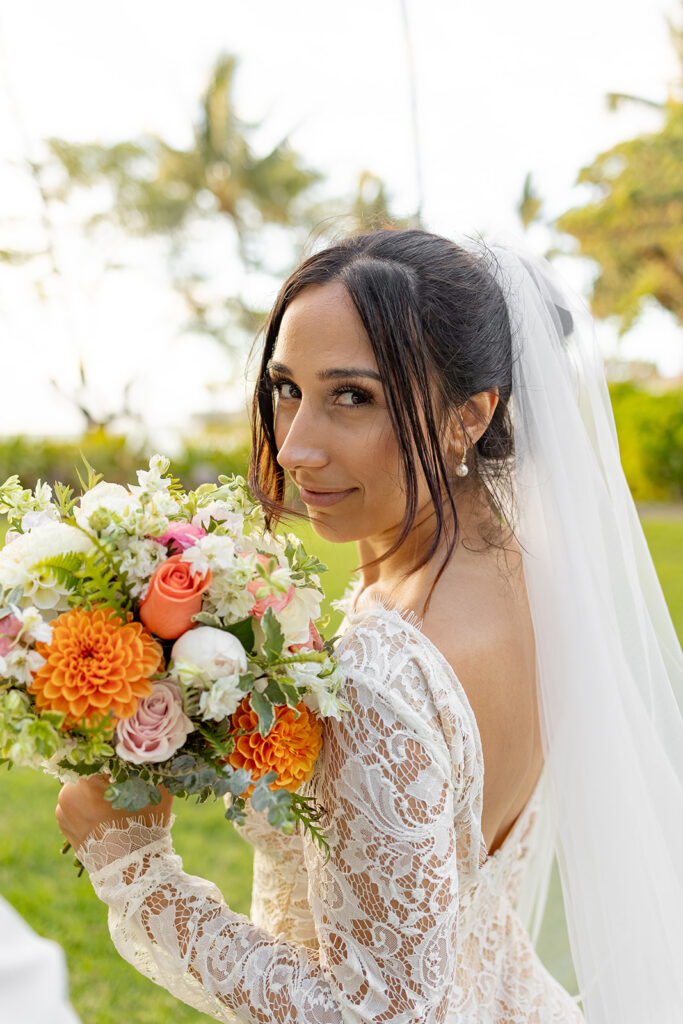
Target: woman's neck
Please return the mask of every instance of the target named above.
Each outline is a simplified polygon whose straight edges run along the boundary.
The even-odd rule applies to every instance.
[[[452,517],[449,507],[445,506],[445,530],[437,549],[425,564],[419,566],[431,545],[436,528],[436,514],[430,502],[418,510],[415,523],[406,539],[397,550],[378,563],[361,570],[361,593],[370,590],[390,600],[396,600],[407,580],[413,585],[418,584],[429,586],[436,577],[447,551],[449,539],[452,535]],[[454,498],[458,524],[458,536],[454,555],[464,542],[468,548],[481,543],[481,528],[495,526],[495,517],[481,487],[460,487]],[[400,536],[400,526],[384,534],[359,540],[358,545],[360,564],[365,565],[385,554]]]

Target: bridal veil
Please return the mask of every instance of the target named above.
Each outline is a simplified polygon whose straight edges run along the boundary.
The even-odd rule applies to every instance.
[[[587,1024],[681,1024],[683,1013],[683,657],[623,471],[602,361],[590,313],[545,260],[522,251],[516,242],[460,243],[481,255],[504,290],[512,327],[513,351],[514,511],[536,639],[539,707],[545,757],[541,836],[524,882],[517,909],[535,941],[543,914],[553,854],[557,856],[572,955]]]

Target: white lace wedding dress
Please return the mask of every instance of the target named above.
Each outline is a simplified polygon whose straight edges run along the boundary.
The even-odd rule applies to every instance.
[[[231,911],[214,885],[184,872],[167,828],[133,823],[88,838],[78,852],[99,897],[109,905],[109,926],[116,949],[135,967],[187,1003],[220,1020],[288,1024],[579,1024],[585,1020],[575,1002],[542,965],[513,907],[534,833],[540,783],[500,848],[489,857],[481,830],[483,758],[477,723],[460,682],[436,647],[400,611],[379,604],[348,615],[337,652],[348,680],[346,696],[351,708],[341,722],[325,719],[324,750],[303,792],[314,795],[326,812],[323,822],[331,853],[329,861],[307,835],[283,836],[253,811],[240,831],[255,847],[252,919]]]

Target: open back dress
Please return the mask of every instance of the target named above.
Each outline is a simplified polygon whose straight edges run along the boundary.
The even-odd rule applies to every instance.
[[[484,762],[475,715],[451,666],[410,617],[377,602],[361,611],[348,611],[336,653],[347,679],[345,696],[350,708],[340,720],[323,719],[323,749],[310,780],[301,788],[325,810],[321,823],[330,849],[329,860],[308,834],[287,836],[269,826],[263,816],[251,810],[239,832],[255,847],[251,918],[232,912],[213,883],[186,874],[172,847],[170,826],[132,821],[126,828],[109,827],[89,837],[78,852],[99,897],[108,904],[110,933],[120,954],[143,973],[192,1006],[220,1020],[280,1024],[580,1024],[585,1020],[575,1001],[542,964],[514,907],[537,825],[541,780],[501,846],[489,857],[481,828]]]

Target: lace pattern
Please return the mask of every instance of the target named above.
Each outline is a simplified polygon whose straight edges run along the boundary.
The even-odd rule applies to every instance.
[[[347,679],[346,697],[352,709],[340,722],[326,719],[323,752],[304,791],[325,809],[324,823],[332,852],[328,862],[307,836],[283,837],[252,811],[241,831],[256,846],[252,920],[231,911],[214,885],[184,872],[171,844],[169,828],[158,821],[147,827],[138,821],[90,837],[79,852],[99,897],[108,905],[111,936],[122,957],[184,1001],[219,1020],[311,1024],[456,1024],[578,1024],[584,1019],[570,997],[544,969],[512,907],[517,866],[533,833],[533,800],[497,854],[487,859],[481,829],[483,759],[476,721],[460,683],[435,647],[397,612],[380,606],[351,616],[337,651]]]

